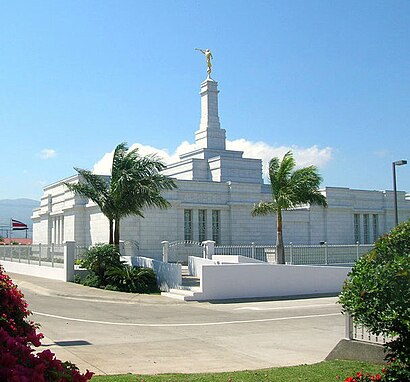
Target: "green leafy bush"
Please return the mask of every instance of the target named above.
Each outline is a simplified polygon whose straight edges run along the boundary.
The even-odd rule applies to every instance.
[[[387,235],[380,238],[375,244],[375,248],[357,262],[349,275],[339,299],[344,311],[350,313],[356,322],[362,324],[375,334],[383,334],[394,338],[385,345],[388,351],[387,359],[390,363],[386,376],[387,381],[410,381],[410,221],[400,224]]]
[[[84,252],[80,266],[90,271],[92,273],[86,277],[83,282],[86,285],[96,287],[104,287],[111,282],[109,282],[107,271],[111,269],[122,265],[123,263],[120,258],[120,255],[118,251],[113,245],[107,244],[97,244]]]
[[[81,261],[81,266],[91,272],[80,282],[86,286],[102,288],[109,290],[136,293],[151,293],[160,291],[157,286],[155,273],[152,269],[133,267],[127,264],[122,261],[119,253],[114,246],[107,244],[98,244],[92,247],[84,253],[84,257]]]
[[[158,288],[156,282],[156,277],[154,272],[152,269],[144,268],[134,267],[127,265],[122,264],[121,266],[114,267],[109,270],[108,274],[111,281],[114,285],[118,286],[120,290],[125,292],[140,293],[144,293],[157,292]]]

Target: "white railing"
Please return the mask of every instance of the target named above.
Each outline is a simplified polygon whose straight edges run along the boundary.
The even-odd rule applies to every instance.
[[[89,249],[89,247],[82,245],[76,245],[75,247],[75,251],[74,258],[75,264],[77,264],[82,260],[84,256],[83,256],[85,252]]]
[[[295,245],[291,243],[285,246],[285,262],[289,264],[300,265],[352,265],[362,256],[373,248],[373,245],[354,244],[352,245],[330,245],[326,243],[319,245]],[[215,246],[215,255],[239,255],[267,262],[276,263],[276,254],[275,246],[269,245],[256,245],[253,243],[250,245],[219,245]]]
[[[30,275],[65,281],[72,281],[75,273],[74,266],[75,246],[75,242],[67,241],[62,245],[57,245],[53,244],[47,245],[38,244],[32,245],[0,245],[0,262],[6,272]]]
[[[203,246],[200,242],[188,240],[183,241],[163,242],[163,247],[166,243],[168,253],[167,257],[169,262],[188,263],[188,257],[190,256],[203,257]]]
[[[299,265],[352,265],[362,256],[371,250],[375,246],[372,244],[358,244],[360,243],[349,245],[331,245],[325,242],[323,244],[317,245],[294,245],[291,243],[285,247],[285,261],[290,264]]]
[[[255,245],[255,242],[250,245],[219,245],[215,246],[215,255],[237,255],[246,257],[254,259],[271,263],[276,263],[276,251],[274,246]]]
[[[0,259],[6,261],[43,266],[63,268],[64,266],[64,245],[50,244],[51,245],[36,244],[34,245],[0,245]]]
[[[384,345],[389,339],[385,336],[381,335],[376,335],[372,333],[365,327],[359,324],[355,323],[351,315],[346,313],[345,316],[345,337],[350,340],[354,340],[358,341],[367,342]]]

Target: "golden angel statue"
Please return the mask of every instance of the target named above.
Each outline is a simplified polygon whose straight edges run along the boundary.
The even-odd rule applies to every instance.
[[[201,49],[197,48],[194,49],[197,50],[204,54],[207,62],[207,70],[208,76],[210,76],[212,69],[212,64],[211,59],[213,59],[212,53],[208,47],[205,51]]]

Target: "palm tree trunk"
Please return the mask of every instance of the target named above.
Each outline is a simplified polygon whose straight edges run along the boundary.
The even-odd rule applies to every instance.
[[[276,247],[276,251],[277,263],[280,264],[285,264],[285,256],[284,251],[282,223],[282,214],[280,209],[278,209],[277,216],[277,234]]]
[[[120,219],[118,218],[116,219],[115,220],[114,238],[114,245],[118,248],[119,248],[120,236]]]
[[[109,219],[109,244],[111,244],[111,246],[114,242],[114,224],[113,219]]]

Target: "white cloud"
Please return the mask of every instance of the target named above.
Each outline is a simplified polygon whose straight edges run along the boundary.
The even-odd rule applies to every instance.
[[[275,147],[263,142],[254,142],[242,139],[231,141],[227,140],[226,144],[227,150],[243,151],[246,158],[253,158],[262,159],[264,177],[267,178],[267,172],[268,164],[271,158],[276,157],[282,158],[287,151],[292,150],[298,167],[302,167],[314,165],[320,168],[324,167],[332,158],[332,153],[333,149],[330,147],[320,148],[316,145],[305,148],[297,146],[285,146]],[[185,153],[192,151],[196,149],[196,145],[185,141],[178,146],[175,152],[171,154],[165,149],[158,149],[154,147],[140,144],[140,143],[133,144],[130,149],[138,148],[141,155],[155,154],[163,160],[167,164],[173,163],[179,161],[179,155]],[[112,161],[113,151],[105,154],[94,166],[93,173],[108,175],[110,172]]]
[[[314,165],[320,168],[324,167],[332,158],[332,147],[319,148],[316,144],[308,148],[304,148],[297,146],[283,146],[275,147],[263,142],[254,142],[242,139],[231,141],[227,140],[227,149],[242,151],[244,152],[244,157],[251,158],[257,158],[262,159],[263,165],[263,173],[265,178],[267,178],[269,161],[274,157],[278,157],[281,159],[285,153],[291,150],[293,152],[297,167],[302,167]]]
[[[41,159],[49,159],[56,156],[57,154],[57,152],[53,149],[46,148],[41,151],[40,154]]]
[[[168,164],[176,162],[179,160],[179,155],[193,150],[196,148],[195,144],[191,144],[186,141],[181,143],[173,154],[169,154],[168,149],[158,149],[149,145],[145,145],[138,143],[131,145],[129,149],[132,150],[138,148],[140,155],[144,156],[154,154],[161,159],[164,163]],[[93,166],[93,172],[97,174],[105,175],[109,175],[111,170],[112,161],[114,150],[107,153]]]

